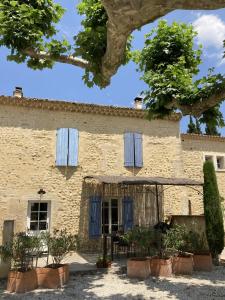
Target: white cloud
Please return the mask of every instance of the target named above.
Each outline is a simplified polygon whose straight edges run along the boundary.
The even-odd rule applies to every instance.
[[[222,21],[218,16],[211,14],[207,15],[201,15],[194,21],[193,25],[195,29],[198,33],[198,37],[197,38],[199,43],[203,44],[203,46],[207,48],[209,47],[213,47],[219,50],[223,49],[223,42],[225,39],[225,22]]]
[[[202,14],[197,16],[197,18],[193,23],[194,29],[198,32],[197,41],[199,44],[203,44],[204,50],[204,54],[207,58],[211,59],[215,59],[216,63],[217,61],[217,66],[221,66],[225,63],[225,59],[223,57],[223,53],[224,51],[223,46],[223,42],[225,39],[225,22],[216,15],[212,14]]]

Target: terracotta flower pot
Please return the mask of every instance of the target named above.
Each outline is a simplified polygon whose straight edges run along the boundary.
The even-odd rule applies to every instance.
[[[194,264],[194,270],[197,271],[212,271],[213,265],[212,261],[212,257],[211,254],[194,254],[193,258]]]
[[[164,259],[157,257],[152,257],[150,263],[151,271],[151,275],[154,276],[167,277],[171,277],[172,275],[172,262],[171,258],[165,259]]]
[[[193,273],[193,255],[190,255],[186,256],[177,256],[173,258],[173,273],[179,275],[177,274],[190,275]]]
[[[37,278],[37,276],[35,270],[30,270],[26,272],[12,271],[10,271],[8,275],[7,287],[7,291],[12,292],[19,293],[23,293],[34,290],[35,289],[38,287]]]
[[[42,268],[38,268],[36,269],[38,284],[39,287],[54,289],[62,287],[69,279],[69,267],[66,263],[65,265],[61,265],[56,268],[55,269],[52,265]]]
[[[129,278],[145,279],[148,277],[149,277],[150,273],[149,260],[146,258],[131,258],[127,260],[127,274]]]

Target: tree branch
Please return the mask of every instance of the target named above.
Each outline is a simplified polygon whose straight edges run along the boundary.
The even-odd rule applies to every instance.
[[[132,31],[154,21],[160,17],[176,9],[216,9],[225,8],[225,0],[198,0],[200,1],[192,0],[142,0],[102,0],[102,4],[106,10],[108,16],[107,33],[107,49],[105,55],[102,60],[102,68],[103,86],[108,85],[112,76],[115,74],[122,63],[125,53],[127,38]]]
[[[193,0],[187,0],[179,1],[181,0],[176,0],[174,1],[170,1],[172,5],[173,9],[180,9],[199,10],[211,10],[220,9],[225,7],[225,1],[223,0],[201,0],[197,1]]]
[[[68,64],[80,67],[84,69],[89,68],[87,67],[91,64],[85,60],[84,59],[75,57],[71,55],[63,55],[55,56],[49,53],[45,52],[42,51],[38,52],[33,49],[27,49],[23,51],[23,53],[33,58],[40,59],[51,60],[57,62]]]
[[[201,101],[197,102],[192,105],[178,105],[177,108],[180,109],[183,115],[192,115],[198,118],[199,116],[200,118],[201,114],[210,108],[214,107],[218,104],[225,100],[225,87],[224,89],[214,93],[210,96],[207,98],[203,98]]]
[[[225,0],[166,0],[101,0],[103,5],[106,10],[108,16],[107,31],[107,47],[106,52],[102,60],[101,74],[102,76],[102,88],[110,84],[111,77],[115,74],[122,63],[125,55],[127,40],[132,31],[154,21],[160,17],[176,9],[216,9],[225,8]],[[33,58],[42,59],[49,59],[53,61],[74,65],[85,69],[89,67],[91,63],[83,59],[72,56],[61,55],[56,57],[46,52],[38,52],[33,49],[28,49],[23,52]]]

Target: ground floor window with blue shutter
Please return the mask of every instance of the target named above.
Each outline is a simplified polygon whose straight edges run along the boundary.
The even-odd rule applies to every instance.
[[[133,200],[132,198],[127,196],[123,200],[123,228],[125,232],[133,228]]]
[[[128,196],[122,199],[114,198],[107,198],[103,201],[101,197],[96,195],[89,198],[89,239],[95,239],[100,238],[104,231],[106,235],[118,232],[121,228],[125,232],[133,228],[133,199]],[[104,219],[104,224],[102,223]]]
[[[102,201],[101,197],[97,196],[93,196],[90,198],[89,219],[89,234],[90,238],[95,238],[99,237],[103,233],[107,234],[111,234],[117,232],[118,232],[120,224],[121,225],[122,225],[120,216],[121,210],[121,203],[120,199],[116,198],[108,198],[103,201]]]
[[[101,227],[102,229],[101,221],[102,223],[101,218],[102,204],[101,197],[99,196],[91,196],[89,202],[89,238],[91,239],[95,239],[100,237],[101,235]]]
[[[142,134],[140,133],[130,132],[126,132],[124,135],[124,166],[127,167],[143,167],[143,149]]]
[[[56,153],[56,166],[62,167],[69,166],[73,167],[78,166],[78,148],[79,144],[78,139],[78,130],[74,128],[58,128],[57,131]]]

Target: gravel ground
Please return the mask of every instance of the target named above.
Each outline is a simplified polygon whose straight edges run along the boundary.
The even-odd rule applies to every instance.
[[[151,277],[144,281],[139,281],[135,279],[129,279],[121,269],[114,267],[107,273],[83,274],[71,276],[71,279],[68,284],[63,289],[51,290],[38,289],[32,292],[25,294],[10,294],[4,291],[5,283],[4,281],[0,282],[0,299],[15,300],[36,300],[81,299],[103,299],[116,300],[133,299],[137,300],[152,299],[167,299],[192,300],[225,299],[225,267],[221,266],[222,267],[215,267],[213,271],[208,273],[204,272],[196,272],[191,276],[178,276],[170,278],[161,278],[159,279]]]

